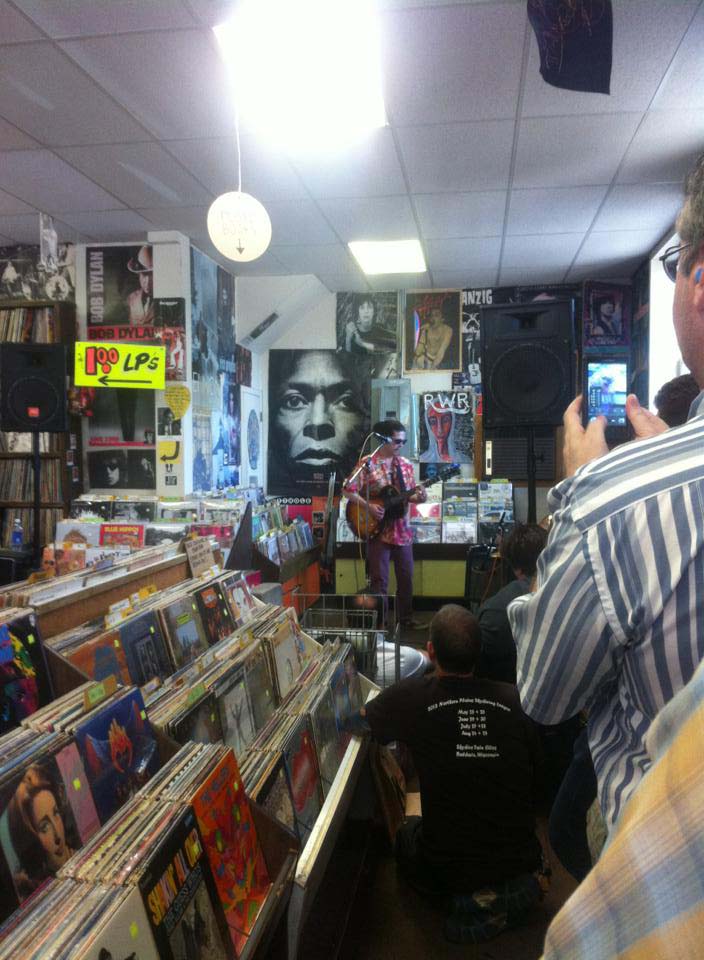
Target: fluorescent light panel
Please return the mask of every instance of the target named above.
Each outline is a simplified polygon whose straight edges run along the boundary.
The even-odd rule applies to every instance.
[[[244,0],[231,21],[213,28],[232,78],[237,106],[248,125],[264,135],[297,152],[339,147],[348,144],[365,132],[386,124],[381,82],[381,66],[379,32],[374,0]]]
[[[419,273],[425,272],[426,266],[420,242],[416,239],[410,240],[386,241],[353,241],[348,244],[349,248],[365,274],[371,275],[386,274]]]

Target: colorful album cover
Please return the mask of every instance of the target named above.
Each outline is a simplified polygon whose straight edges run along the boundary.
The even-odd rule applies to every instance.
[[[158,770],[160,765],[157,744],[145,710],[141,692],[136,688],[107,703],[103,708],[92,714],[76,729],[75,736],[101,822],[105,822],[118,809]]]
[[[131,679],[130,672],[119,630],[110,630],[88,639],[79,646],[67,653],[67,659],[92,680],[101,681],[115,675],[119,682],[126,686],[135,681]]]
[[[312,829],[322,805],[322,795],[314,741],[309,716],[301,716],[288,738],[283,753],[286,772],[290,783],[295,813],[302,844],[304,844]]]
[[[239,957],[270,887],[271,883],[259,842],[235,756],[230,750],[193,796],[192,804],[233,943]]]
[[[179,743],[183,744],[189,741],[206,744],[217,743],[223,739],[223,733],[217,701],[215,695],[208,695],[193,705],[186,714],[170,724],[170,728],[174,739]]]
[[[44,882],[55,876],[82,843],[77,824],[55,756],[39,755],[26,762],[0,792],[0,918],[4,919],[20,904],[33,894]]]
[[[244,666],[246,683],[249,694],[255,730],[260,731],[272,717],[276,709],[275,694],[275,687],[272,680],[266,655],[260,645],[247,659]]]
[[[173,672],[173,668],[158,616],[155,611],[148,611],[127,620],[118,627],[121,643],[127,662],[131,682],[139,686],[143,685],[153,678],[158,677],[163,680]]]
[[[249,585],[245,578],[238,574],[234,573],[222,579],[221,583],[235,626],[240,626],[249,621],[254,615],[256,607]]]
[[[296,837],[300,838],[290,784],[286,775],[283,757],[279,757],[256,794],[256,801],[268,814],[290,830]]]
[[[87,842],[97,831],[100,827],[100,821],[90,788],[84,766],[79,753],[76,743],[72,742],[57,752],[55,759],[63,781],[66,796],[70,805],[82,843]]]
[[[330,680],[330,685],[339,737],[340,756],[344,754],[351,738],[348,728],[348,722],[350,718],[356,711],[353,707],[353,700],[357,700],[355,694],[350,695],[350,675],[345,663],[340,663],[336,667]]]
[[[419,458],[420,462],[449,464],[474,463],[474,393],[470,390],[463,391],[435,391],[418,394],[419,410]]]
[[[194,592],[208,644],[212,645],[230,636],[234,630],[234,626],[228,606],[219,583],[212,583]]]
[[[144,544],[144,525],[139,523],[105,523],[101,525],[100,538],[100,546],[127,546],[134,550],[141,548]]]
[[[52,691],[50,678],[46,663],[42,640],[35,615],[26,613],[0,625],[0,735],[14,728],[24,719],[52,700]]]
[[[217,701],[222,729],[222,738],[225,744],[233,749],[236,756],[241,758],[250,745],[256,734],[253,715],[246,684],[244,671],[240,669],[235,676],[225,681],[217,693]]]
[[[334,704],[331,691],[327,688],[312,706],[310,714],[311,722],[317,754],[323,792],[326,797],[336,776],[341,760],[339,735],[335,718]]]
[[[118,902],[101,921],[99,928],[91,938],[89,947],[80,953],[80,960],[160,960],[160,959],[139,888],[133,887],[124,890]]]
[[[180,597],[161,608],[161,613],[174,664],[177,670],[191,662],[208,649],[208,643],[198,610],[198,606],[195,599],[190,596]]]
[[[230,960],[232,952],[227,925],[206,853],[198,829],[195,814],[189,806],[181,815],[160,843],[138,884],[159,956],[163,960]]]
[[[282,700],[291,688],[305,666],[309,658],[306,649],[299,631],[295,629],[293,622],[287,618],[278,627],[270,639],[279,696]]]

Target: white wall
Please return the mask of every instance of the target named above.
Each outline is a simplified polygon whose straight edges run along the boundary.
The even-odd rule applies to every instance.
[[[675,286],[665,273],[662,263],[658,259],[664,250],[678,242],[676,233],[652,256],[650,264],[649,350],[649,406],[655,411],[654,396],[664,384],[675,377],[688,372],[682,358],[675,334],[672,315]]]

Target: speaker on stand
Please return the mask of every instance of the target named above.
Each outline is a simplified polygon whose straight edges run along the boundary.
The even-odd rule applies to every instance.
[[[528,522],[536,523],[536,430],[561,424],[564,411],[574,396],[575,370],[574,309],[572,300],[545,300],[521,304],[510,304],[485,307],[481,310],[482,395],[483,427],[488,432],[496,428],[522,428],[526,439],[526,471],[528,483]]]
[[[41,566],[41,462],[39,436],[42,432],[57,433],[68,430],[67,410],[66,353],[64,345],[5,343],[0,348],[0,430],[32,433],[33,497],[33,565],[36,570]]]

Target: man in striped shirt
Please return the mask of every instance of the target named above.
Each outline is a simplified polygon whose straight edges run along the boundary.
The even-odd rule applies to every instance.
[[[693,403],[688,423],[670,430],[629,395],[626,411],[638,439],[608,453],[602,417],[581,428],[579,397],[564,414],[566,479],[552,489],[548,498],[554,521],[548,544],[539,561],[535,593],[514,600],[508,612],[518,651],[517,677],[522,704],[527,714],[544,725],[560,722],[587,708],[589,743],[597,776],[601,809],[609,829],[650,764],[644,737],[656,714],[692,676],[704,653],[704,391]],[[685,203],[677,222],[680,244],[662,257],[668,275],[676,282],[673,318],[682,357],[700,386],[704,383],[704,154],[686,182]]]

